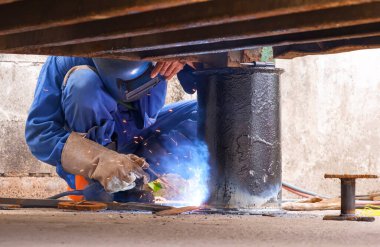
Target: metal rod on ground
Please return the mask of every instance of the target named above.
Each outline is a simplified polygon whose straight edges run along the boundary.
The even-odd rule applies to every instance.
[[[9,209],[10,207],[14,207],[18,206],[22,208],[57,208],[59,203],[76,203],[70,200],[45,199],[41,199],[19,198],[0,198],[0,209],[5,208]],[[152,204],[148,203],[138,203],[134,202],[124,203],[111,202],[106,204],[108,210],[127,210],[125,211],[137,210],[157,212],[159,211],[173,209],[173,207],[169,206]],[[93,204],[99,203],[103,203],[101,202],[89,202]]]

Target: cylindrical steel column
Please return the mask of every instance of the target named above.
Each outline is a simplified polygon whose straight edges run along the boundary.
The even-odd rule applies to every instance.
[[[279,208],[281,198],[281,166],[280,131],[280,115],[279,76],[281,70],[273,68],[262,68],[249,67],[245,68],[228,68],[202,71],[197,74],[204,76],[202,81],[198,82],[198,101],[199,109],[198,132],[201,138],[207,143],[210,154],[210,163],[211,167],[209,185],[210,195],[207,204],[215,208],[259,209],[271,207]]]

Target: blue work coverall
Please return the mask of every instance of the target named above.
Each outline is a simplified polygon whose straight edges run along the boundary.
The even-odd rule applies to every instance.
[[[167,88],[167,83],[164,79],[146,95],[139,100],[128,105],[116,101],[108,92],[103,82],[97,73],[92,58],[56,57],[48,57],[40,73],[35,93],[34,100],[30,109],[26,124],[26,141],[33,155],[42,161],[55,166],[57,172],[68,184],[71,188],[76,189],[75,176],[64,171],[61,162],[61,154],[66,141],[71,131],[86,133],[88,138],[104,146],[116,140],[118,153],[136,153],[147,158],[148,162],[154,158],[149,156],[155,149],[150,144],[160,149],[169,147],[165,143],[174,136],[178,135],[186,141],[194,139],[196,135],[196,114],[197,106],[196,101],[186,101],[164,106]],[[195,79],[189,66],[186,67],[177,75],[186,93],[194,93]],[[89,68],[75,70],[68,78],[65,85],[63,83],[65,76],[72,67],[86,64]],[[151,140],[148,146],[146,140]]]

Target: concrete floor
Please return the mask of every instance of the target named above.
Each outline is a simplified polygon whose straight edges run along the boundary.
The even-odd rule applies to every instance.
[[[380,246],[380,217],[374,223],[322,221],[322,214],[288,214],[282,217],[221,215],[183,215],[172,217],[160,217],[149,214],[140,214],[109,212],[88,213],[68,212],[51,209],[45,210],[35,209],[21,210],[14,210],[0,211],[0,246],[60,246],[64,245],[77,246],[195,246],[331,246]]]

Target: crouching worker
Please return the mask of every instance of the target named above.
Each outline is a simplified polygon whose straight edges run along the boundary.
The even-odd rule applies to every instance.
[[[134,187],[149,182],[149,157],[140,157],[137,153],[150,153],[164,149],[159,140],[167,140],[161,136],[167,135],[179,128],[188,141],[194,137],[195,122],[194,115],[197,109],[196,101],[180,102],[164,107],[168,80],[178,73],[178,77],[186,92],[194,93],[195,81],[192,75],[193,67],[179,61],[169,62],[160,62],[153,66],[152,62],[65,57],[49,57],[40,72],[33,102],[26,122],[26,141],[33,155],[42,161],[55,166],[58,175],[66,181],[70,190],[84,190],[85,200],[96,200],[135,201],[142,197]],[[154,140],[157,150],[153,148],[146,152],[147,140]],[[71,197],[80,201],[83,197]],[[102,198],[105,193],[106,199]]]

